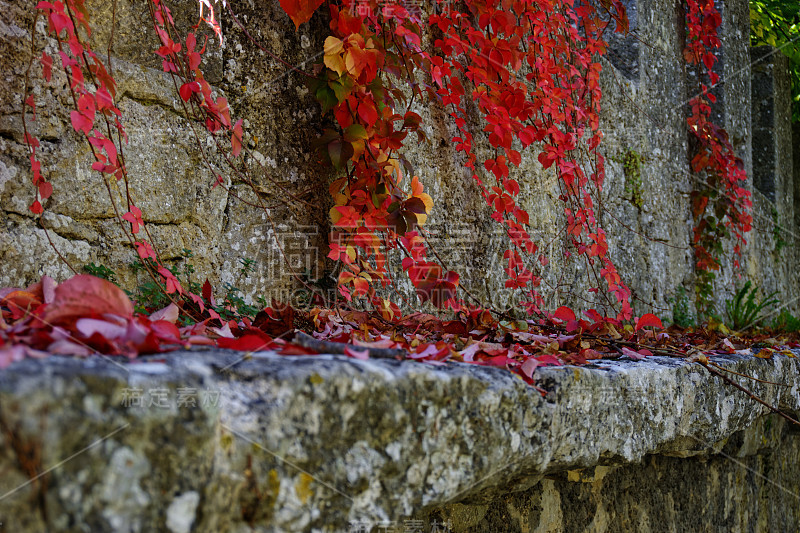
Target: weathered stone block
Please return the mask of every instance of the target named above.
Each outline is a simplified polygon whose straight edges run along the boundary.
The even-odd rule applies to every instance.
[[[796,458],[800,435],[747,396],[709,375],[702,367],[680,360],[652,357],[641,362],[601,361],[590,367],[541,368],[536,372],[545,396],[504,370],[453,363],[440,368],[407,361],[361,361],[335,356],[282,357],[265,351],[245,358],[239,352],[181,352],[124,364],[110,358],[25,360],[0,372],[0,531],[182,531],[191,524],[191,531],[346,531],[353,523],[424,521],[429,532],[433,520],[453,521],[454,531],[574,530],[575,524],[595,522],[597,531],[619,531],[649,523],[652,530],[713,529],[719,521],[734,528],[777,529],[798,518],[797,500],[782,493],[800,490]],[[800,360],[779,355],[770,360],[739,356],[718,357],[719,365],[781,386],[749,381],[745,385],[764,400],[796,415],[800,410]]]

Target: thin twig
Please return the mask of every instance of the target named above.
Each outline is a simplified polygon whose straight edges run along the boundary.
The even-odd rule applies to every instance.
[[[695,361],[702,366],[713,375],[720,378],[726,383],[733,386],[748,395],[752,399],[763,405],[773,412],[779,415],[791,423],[800,427],[800,421],[797,420],[788,415],[776,407],[768,403],[757,396],[751,391],[736,382],[727,376],[717,370],[710,367],[709,364],[701,361]]]
[[[746,378],[757,382],[779,386],[785,387],[789,387],[789,385],[785,384],[768,381],[757,378],[725,368],[718,364],[711,361],[707,363],[713,366],[720,370]]]
[[[346,349],[357,350],[367,350],[370,357],[378,359],[395,359],[399,357],[404,358],[408,355],[407,351],[402,349],[380,348],[327,341],[318,340],[305,333],[298,331],[295,335],[292,342],[306,348],[322,353],[344,355]]]

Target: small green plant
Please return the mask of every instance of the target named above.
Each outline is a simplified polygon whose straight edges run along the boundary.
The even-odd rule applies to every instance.
[[[167,306],[172,302],[166,295],[166,287],[161,279],[157,284],[150,276],[146,275],[145,263],[140,259],[128,264],[139,281],[133,291],[125,291],[133,302],[136,312],[149,313]],[[188,249],[183,249],[181,254],[182,263],[166,267],[184,287],[196,294],[202,293],[202,286],[191,278],[195,271],[195,267],[188,260],[194,257],[192,251]],[[148,262],[150,268],[156,268],[156,263],[147,257],[144,261]],[[187,316],[182,319],[188,320]]]
[[[268,306],[266,299],[262,296],[256,297],[257,305],[246,304],[241,289],[228,282],[223,282],[224,295],[221,300],[218,300],[213,308],[220,316],[223,321],[228,321],[243,316],[254,316],[261,310]],[[238,280],[248,277],[251,273],[255,272],[255,260],[248,258],[241,258],[237,261],[241,264]],[[189,265],[191,272],[194,272],[193,266]]]
[[[774,297],[777,293],[777,291],[771,293],[758,302],[755,300],[758,289],[748,280],[743,287],[739,289],[733,299],[726,302],[725,306],[730,326],[737,331],[744,330],[756,325],[763,320],[762,311],[767,308],[775,305],[780,302]]]
[[[683,328],[691,327],[696,325],[695,319],[692,315],[687,292],[685,288],[681,286],[677,289],[675,297],[668,300],[669,302],[673,304],[672,315],[672,323]]]
[[[643,205],[641,166],[643,158],[636,150],[628,150],[625,155],[622,161],[624,173],[626,179],[624,192],[626,196],[629,196],[631,203],[640,209]]]
[[[83,266],[83,271],[89,274],[109,281],[116,284],[117,283],[116,274],[114,271],[103,265],[97,265],[93,262]]]
[[[773,222],[773,227],[772,231],[774,243],[774,249],[775,253],[779,253],[788,243],[783,239],[783,230],[779,222],[779,218],[777,209],[773,206],[771,209],[771,214]]]
[[[225,296],[214,309],[224,321],[235,319],[241,316],[248,316],[253,317],[267,305],[261,306],[261,303],[265,301],[263,297],[257,297],[258,305],[247,304],[243,297],[240,289],[227,282],[222,284],[225,290]]]
[[[145,265],[140,259],[129,265],[138,278],[144,280],[137,284],[133,291],[125,291],[133,302],[136,311],[142,313],[149,313],[167,306],[172,302],[166,295],[165,287],[163,283],[156,284],[149,276],[140,276],[145,270]],[[267,306],[266,300],[262,295],[257,298],[258,305],[247,304],[239,288],[230,283],[223,283],[224,296],[212,306],[210,301],[205,303],[219,314],[222,320],[226,321],[245,316],[253,316]],[[200,294],[204,291],[202,284],[194,280],[193,276],[196,271],[194,266],[189,260],[195,257],[190,249],[183,249],[181,255],[182,259],[181,263],[167,267],[183,286],[195,294]],[[254,271],[255,260],[245,258],[238,261],[242,266],[239,275],[245,277]],[[190,321],[189,317],[182,317],[182,321]],[[145,260],[152,262],[151,258]]]
[[[794,316],[786,310],[783,310],[772,323],[772,327],[775,331],[785,333],[800,332],[800,319]]]
[[[254,259],[246,258],[240,258],[239,262],[242,266],[239,271],[240,277],[248,277],[251,273],[255,272],[255,265],[256,261]]]
[[[163,282],[156,283],[151,277],[143,274],[146,270],[144,261],[151,263],[149,267],[154,268],[155,263],[152,259],[148,258],[144,260],[137,260],[129,264],[129,266],[138,279],[144,279],[144,281],[139,282],[133,290],[125,290],[125,291],[134,304],[135,311],[139,313],[149,313],[158,309],[165,307],[171,303],[170,299],[166,296],[166,289]],[[180,274],[174,266],[167,268],[180,280]]]
[[[703,319],[711,317],[719,317],[713,300],[714,294],[714,281],[716,278],[716,274],[709,270],[703,270],[701,269],[697,271],[697,280],[695,286],[695,304],[697,312],[698,320],[702,321]]]

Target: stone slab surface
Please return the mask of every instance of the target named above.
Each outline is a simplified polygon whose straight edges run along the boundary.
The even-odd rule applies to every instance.
[[[654,453],[693,460],[720,452],[732,436],[762,421],[767,410],[695,364],[656,356],[641,362],[603,361],[594,366],[538,369],[539,384],[546,396],[503,370],[454,363],[440,367],[405,361],[361,361],[335,356],[284,357],[267,352],[248,355],[228,351],[180,352],[128,363],[109,358],[25,360],[0,372],[0,532],[55,531],[346,531],[353,520],[397,522],[457,503],[488,502],[524,493],[553,477],[593,468],[638,465]],[[765,400],[790,412],[800,412],[800,359],[778,356],[770,360],[732,356],[716,359],[724,367],[785,386],[748,382],[744,384]]]

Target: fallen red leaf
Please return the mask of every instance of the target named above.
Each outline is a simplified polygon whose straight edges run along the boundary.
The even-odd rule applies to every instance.
[[[42,303],[40,299],[34,294],[25,290],[14,290],[3,297],[0,301],[0,305],[7,306],[11,313],[11,319],[16,320],[37,309]]]
[[[553,314],[553,318],[566,322],[576,321],[576,316],[573,310],[566,306],[560,306]]]
[[[257,328],[265,333],[274,337],[279,336],[294,329],[295,310],[290,306],[282,306],[273,301],[273,307],[264,309],[256,315],[253,321],[253,327]]]
[[[110,314],[130,319],[133,315],[133,305],[125,293],[118,287],[109,281],[89,275],[78,275],[58,285],[55,290],[55,296],[52,303],[48,305],[43,318],[46,322],[57,324],[86,317],[99,316]]]
[[[659,329],[664,329],[661,320],[655,315],[650,313],[646,313],[639,318],[635,327],[635,330],[638,331],[645,327],[650,326],[655,327]]]
[[[360,350],[353,347],[348,346],[344,348],[345,354],[353,358],[361,360],[365,360],[369,359],[369,349]]]
[[[269,349],[271,345],[271,341],[266,341],[260,336],[252,334],[248,334],[238,338],[234,339],[222,337],[217,340],[217,345],[222,348],[244,351],[261,351]]]

